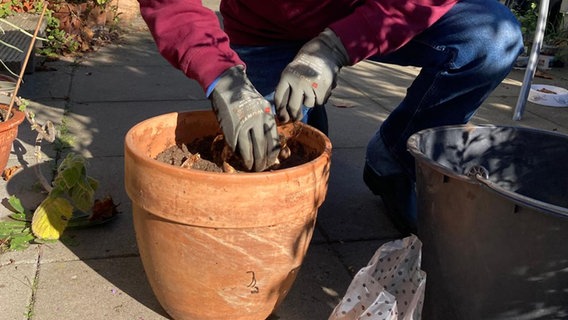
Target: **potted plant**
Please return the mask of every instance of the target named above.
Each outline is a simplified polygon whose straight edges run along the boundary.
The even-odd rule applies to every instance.
[[[34,46],[46,8],[45,5],[33,34],[31,39],[17,79],[15,79],[7,75],[0,76],[0,92],[4,93],[0,101],[0,116],[1,120],[0,127],[0,171],[4,170],[7,164],[12,144],[17,136],[18,128],[25,118],[25,114],[15,106],[18,101],[18,91],[21,84],[26,67],[34,48]],[[12,50],[22,50],[8,43],[1,41],[0,45],[9,46]],[[3,66],[12,73],[10,69],[2,62]],[[24,29],[20,31],[25,33]],[[1,31],[4,32],[3,28]]]
[[[111,37],[112,33],[107,28],[107,22],[117,19],[116,6],[111,6],[109,0],[49,0],[49,9],[53,12],[52,15],[58,22],[57,29],[70,36],[78,47],[76,51],[83,52],[93,50],[94,43],[102,39]]]
[[[18,110],[10,109],[8,104],[3,103],[5,102],[0,102],[0,116],[1,120],[0,125],[0,172],[4,170],[7,164],[12,144],[17,136],[18,132],[18,128],[20,124],[24,121],[25,117],[24,113]],[[0,86],[4,85],[0,83]]]
[[[196,111],[161,115],[144,121],[131,128],[125,138],[125,188],[132,202],[134,224],[138,246],[147,277],[157,298],[166,311],[175,319],[266,319],[285,297],[296,278],[311,239],[318,209],[325,197],[330,166],[331,144],[326,136],[314,128],[301,124],[287,124],[279,127],[279,133],[287,139],[292,137],[306,153],[314,159],[285,169],[251,173],[222,173],[183,168],[159,161],[156,156],[172,146],[188,144],[217,134],[220,128],[212,111]]]
[[[35,146],[36,164],[34,168],[37,178],[47,195],[37,207],[31,216],[27,214],[20,202],[14,195],[8,201],[15,213],[10,216],[14,221],[0,225],[0,253],[6,245],[5,239],[20,239],[8,247],[22,247],[23,243],[34,239],[42,241],[57,240],[69,224],[78,227],[85,227],[109,221],[117,215],[116,207],[110,197],[100,200],[94,198],[98,182],[86,174],[86,159],[74,153],[69,153],[61,162],[56,170],[54,178],[50,181],[43,175],[40,169],[41,160],[41,143],[44,139],[52,143],[55,139],[55,129],[51,121],[47,121],[44,125],[37,123],[34,115],[31,111],[27,110],[25,101],[17,95],[27,64],[34,48],[34,44],[47,7],[44,5],[34,33],[29,35],[31,38],[27,53],[21,67],[20,73],[16,79],[3,74],[0,78],[0,112],[1,117],[0,128],[0,170],[7,180],[5,169],[13,142],[17,136],[18,126],[26,119],[29,123],[32,130],[38,133]],[[16,50],[21,50],[3,41],[2,45],[9,46]],[[19,31],[26,32],[20,28]]]
[[[565,64],[568,63],[568,26],[564,25],[564,26],[553,29],[545,38],[546,46],[545,44],[544,49],[548,49],[550,52],[541,52],[553,56],[555,61],[560,61]]]

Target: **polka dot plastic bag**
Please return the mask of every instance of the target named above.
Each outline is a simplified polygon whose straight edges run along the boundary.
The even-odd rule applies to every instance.
[[[421,316],[426,278],[425,272],[420,269],[422,244],[416,236],[412,235],[406,238],[385,243],[378,249],[366,267],[362,268],[355,276],[342,300],[335,308],[328,320],[361,320],[365,319],[380,320],[419,320]]]

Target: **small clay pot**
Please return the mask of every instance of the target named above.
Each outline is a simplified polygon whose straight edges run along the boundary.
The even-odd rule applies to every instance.
[[[12,107],[11,115],[7,121],[0,121],[0,172],[3,172],[6,167],[12,147],[12,145],[18,134],[18,126],[24,121],[25,117],[24,113]],[[3,109],[5,113],[8,109],[8,106],[4,104],[0,104],[0,109]]]
[[[176,144],[187,143],[206,136],[214,135],[220,130],[214,113],[207,111],[164,114],[139,123],[128,132],[125,139],[125,186],[132,203],[135,232],[141,258],[149,281],[155,295],[165,310],[175,319],[245,319],[264,320],[273,312],[289,291],[298,273],[312,236],[318,209],[326,195],[330,164],[331,144],[328,138],[316,129],[302,124],[298,135],[294,137],[308,152],[317,153],[315,160],[290,168],[261,173],[223,173],[186,169],[163,163],[154,159],[162,151]],[[290,124],[280,128],[281,135],[296,132]]]

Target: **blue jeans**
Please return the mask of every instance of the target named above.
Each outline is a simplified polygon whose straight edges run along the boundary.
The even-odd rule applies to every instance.
[[[378,175],[407,174],[414,179],[414,158],[406,151],[406,142],[411,135],[423,129],[444,125],[462,124],[467,123],[481,104],[506,76],[510,71],[517,57],[523,49],[522,37],[519,24],[511,11],[496,0],[463,0],[455,5],[451,10],[432,26],[414,38],[402,48],[383,56],[370,57],[370,60],[386,63],[421,67],[420,73],[408,89],[404,99],[382,124],[368,144],[366,162]],[[247,74],[259,92],[264,95],[270,94],[274,89],[285,66],[292,60],[303,43],[286,43],[273,46],[261,47],[232,46],[247,65]],[[327,133],[327,118],[324,107],[316,107],[308,113],[307,122]]]

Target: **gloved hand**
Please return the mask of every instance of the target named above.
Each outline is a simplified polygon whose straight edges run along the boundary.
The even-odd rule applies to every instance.
[[[245,166],[250,170],[254,167],[254,171],[262,171],[275,163],[280,150],[280,145],[274,117],[271,111],[270,103],[259,94],[247,77],[243,66],[235,66],[222,73],[210,96],[214,110],[228,144],[236,153],[237,146]]]
[[[284,70],[275,91],[275,104],[279,118],[283,122],[302,119],[302,104],[310,108],[316,105],[323,105],[327,100],[336,84],[336,77],[340,68],[349,62],[349,57],[342,43],[331,29],[325,29],[322,33],[302,46],[293,60]]]

